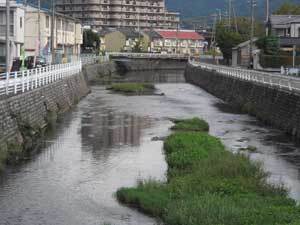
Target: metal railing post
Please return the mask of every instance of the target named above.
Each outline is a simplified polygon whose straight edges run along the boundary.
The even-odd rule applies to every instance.
[[[17,72],[14,72],[14,94],[17,94],[17,84],[18,86],[17,81]]]
[[[25,91],[25,86],[24,73],[26,72],[22,71],[22,93],[26,92]]]
[[[6,74],[6,94],[9,95],[9,82],[10,74],[8,71]]]

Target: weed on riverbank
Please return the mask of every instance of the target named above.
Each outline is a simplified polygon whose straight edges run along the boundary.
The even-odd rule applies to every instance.
[[[116,84],[113,84],[109,87],[106,89],[127,94],[134,94],[139,95],[153,93],[155,89],[155,87],[153,84],[145,83],[120,83]]]
[[[179,122],[175,126],[181,123],[182,129],[171,135],[166,140],[164,146],[168,167],[168,183],[162,183],[152,180],[139,183],[136,188],[123,188],[117,191],[117,198],[121,202],[137,208],[146,213],[162,219],[166,225],[283,225],[300,224],[300,209],[295,202],[287,197],[287,192],[283,187],[271,185],[266,182],[267,175],[259,164],[251,162],[246,156],[239,154],[234,154],[226,150],[220,140],[204,132],[195,132],[195,127],[191,126],[191,130],[186,128],[192,123],[188,120]]]

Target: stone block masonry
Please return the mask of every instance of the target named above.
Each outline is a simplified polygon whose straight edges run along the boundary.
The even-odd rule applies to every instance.
[[[81,73],[61,80],[40,88],[14,96],[12,96],[0,101],[0,163],[6,161],[6,159],[14,161],[14,158],[19,158],[22,153],[27,149],[31,149],[42,134],[42,132],[46,126],[50,123],[52,119],[55,119],[56,115],[64,112],[68,110],[73,106],[78,103],[81,98],[87,95],[90,91],[83,74]]]
[[[201,68],[188,65],[185,72],[186,81],[200,87],[210,93],[230,104],[239,108],[245,112],[255,116],[266,124],[282,130],[287,133],[299,138],[300,138],[300,96],[298,93],[294,93],[274,87],[266,86],[262,84],[252,82],[238,79],[233,77],[225,76],[214,71],[209,71]]]

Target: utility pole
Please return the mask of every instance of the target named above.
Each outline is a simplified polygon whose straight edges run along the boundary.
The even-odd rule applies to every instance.
[[[51,63],[54,64],[55,57],[54,40],[54,34],[55,18],[55,0],[52,0],[52,9],[51,24]]]
[[[6,72],[10,72],[10,0],[6,0]]]
[[[222,21],[222,13],[221,9],[215,9],[218,11],[219,21]]]
[[[228,24],[229,30],[231,27],[231,14],[232,4],[232,0],[228,0]]]
[[[266,0],[266,36],[270,35],[269,34],[269,30],[270,16],[270,1],[268,0]]]
[[[213,50],[213,60],[216,65],[216,33],[217,19],[218,15],[216,13],[214,16],[214,20],[212,34],[211,47]]]
[[[40,24],[41,20],[41,0],[38,0],[38,55],[40,55],[41,47],[41,22]]]
[[[251,0],[250,5],[251,3],[251,25],[250,42],[249,59],[249,64],[252,69],[253,66],[253,56],[252,54],[253,50],[253,46],[254,30],[254,14],[255,0]]]
[[[236,11],[234,6],[232,5],[233,16],[234,18],[234,22],[236,33],[238,33],[238,27],[237,16]]]
[[[177,24],[176,35],[176,54],[178,54],[178,37],[179,27],[179,23]]]

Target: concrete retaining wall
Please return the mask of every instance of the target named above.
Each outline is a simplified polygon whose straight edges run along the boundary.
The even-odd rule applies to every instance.
[[[185,75],[187,82],[194,84],[234,106],[238,107],[242,110],[256,117],[265,123],[280,129],[300,139],[300,95],[282,90],[273,88],[259,84],[246,81],[226,76],[210,71],[188,65],[185,72]]]
[[[159,70],[184,70],[187,64],[187,60],[171,59],[114,59],[120,73],[125,73],[131,71],[147,71],[152,70],[150,71]]]
[[[79,74],[74,76],[64,79],[40,88],[2,100],[0,102],[0,164],[7,159],[12,160],[19,157],[24,151],[24,150],[32,148],[42,134],[45,127],[54,119],[55,119],[57,114],[62,113],[66,111],[79,102],[79,100],[90,92],[83,74]]]

